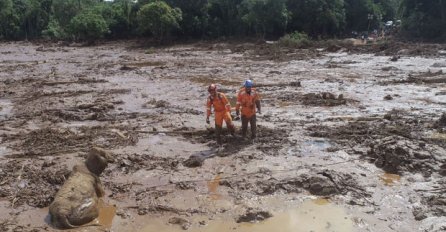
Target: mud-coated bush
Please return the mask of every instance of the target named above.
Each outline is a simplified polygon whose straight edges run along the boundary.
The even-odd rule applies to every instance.
[[[77,39],[83,40],[87,40],[91,41],[96,40],[104,36],[104,34],[108,32],[108,28],[107,23],[103,17],[99,14],[95,13],[92,11],[86,10],[77,15],[71,20],[70,27],[72,35]]]
[[[174,29],[179,29],[179,23],[182,19],[182,14],[180,8],[171,8],[169,5],[162,1],[155,1],[157,2],[152,2],[145,5],[139,10],[137,14],[137,18],[140,30],[144,33],[150,32],[158,39],[161,41]]]
[[[279,45],[287,47],[304,47],[310,45],[310,39],[307,34],[298,32],[297,31],[290,34],[287,34],[279,39]]]

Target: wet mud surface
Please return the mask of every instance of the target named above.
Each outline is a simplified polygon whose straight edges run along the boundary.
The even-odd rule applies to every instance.
[[[83,161],[91,147],[98,146],[110,151],[114,159],[100,177],[106,192],[97,222],[100,226],[77,227],[72,231],[264,231],[282,226],[284,231],[443,231],[446,227],[446,97],[444,54],[442,45],[385,43],[380,45],[315,47],[306,49],[279,48],[263,44],[239,43],[199,43],[158,48],[145,48],[133,40],[90,47],[56,44],[0,43],[0,231],[58,231],[49,224],[48,207],[58,190],[67,179],[73,166]],[[206,85],[216,82],[235,106],[235,96],[244,80],[253,79],[262,98],[262,114],[257,115],[257,139],[243,139],[240,134],[240,121],[233,121],[239,131],[234,137],[224,130],[221,147],[216,143],[213,126],[205,124]],[[301,220],[309,222],[302,226]]]

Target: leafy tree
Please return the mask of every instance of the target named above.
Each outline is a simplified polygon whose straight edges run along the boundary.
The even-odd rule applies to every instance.
[[[19,19],[15,14],[13,6],[13,1],[11,0],[0,0],[0,38],[13,39],[17,38],[20,30],[20,24]]]
[[[289,29],[292,31],[302,31],[314,37],[321,35],[323,36],[330,35],[335,35],[344,29],[346,20],[344,0],[313,0],[299,1],[289,0],[287,5],[292,15],[291,24]],[[354,2],[358,0],[350,0]]]
[[[27,0],[24,2],[26,10],[24,11],[23,22],[24,30],[27,38],[36,38],[40,36],[42,31],[48,26],[50,16],[51,0]]]
[[[105,20],[100,14],[98,14],[91,10],[85,10],[80,13],[73,18],[70,23],[71,33],[78,39],[92,41],[96,40],[104,36],[105,33],[108,32],[107,22]]]
[[[165,0],[170,6],[180,8],[182,12],[182,20],[180,23],[180,28],[183,35],[189,35],[195,37],[199,37],[204,36],[209,28],[209,17],[208,10],[209,4],[208,0]]]
[[[443,0],[432,0],[428,1],[416,0],[403,0],[400,7],[403,24],[403,29],[405,33],[415,37],[421,38],[434,39],[441,38],[446,39],[446,32],[444,28],[446,28],[446,2]]]
[[[210,27],[209,34],[215,37],[239,35],[243,34],[243,22],[239,10],[240,5],[243,0],[209,0],[209,11],[208,9],[209,17],[209,21]]]
[[[169,5],[162,1],[155,1],[157,2],[152,2],[145,5],[139,10],[137,15],[139,26],[142,32],[151,32],[155,37],[161,41],[167,36],[168,36],[173,29],[179,28],[179,23],[182,19],[182,13],[180,9],[176,8],[171,8]]]
[[[70,24],[72,19],[84,9],[90,9],[96,5],[99,1],[95,0],[52,0],[52,13],[55,18],[62,27],[66,27]]]
[[[261,35],[264,39],[265,33],[274,34],[283,34],[285,31],[288,23],[289,15],[285,4],[287,0],[244,0],[241,5],[245,11],[242,17],[243,22],[247,24],[249,28],[253,28],[256,34]]]
[[[102,16],[106,22],[109,29],[110,37],[121,37],[129,34],[130,26],[129,28],[130,22],[128,16],[128,12],[124,12],[125,9],[119,4],[105,3],[101,4],[97,4],[93,9],[93,12]]]
[[[49,39],[65,39],[69,37],[66,31],[62,28],[57,20],[52,16],[49,21],[47,28],[44,30],[42,32],[43,37]]]

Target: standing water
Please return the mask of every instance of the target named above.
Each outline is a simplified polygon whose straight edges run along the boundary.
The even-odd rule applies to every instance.
[[[227,232],[231,231],[240,232],[249,232],[253,231],[260,232],[269,232],[273,231],[278,232],[302,232],[315,231],[322,232],[337,231],[348,232],[353,231],[353,223],[349,216],[346,213],[344,209],[331,203],[325,199],[319,199],[311,201],[307,201],[301,204],[298,208],[288,211],[282,213],[278,213],[273,217],[257,223],[237,223],[233,220],[211,221],[206,226],[192,228],[188,231],[195,232],[202,232],[206,231],[221,232]],[[175,232],[184,231],[178,226],[168,225],[161,222],[147,226],[140,232]]]

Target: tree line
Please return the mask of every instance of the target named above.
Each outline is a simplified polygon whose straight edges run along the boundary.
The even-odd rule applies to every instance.
[[[446,4],[444,0],[282,0],[126,0],[104,1],[100,0],[0,0],[0,39],[15,40],[44,38],[48,39],[93,40],[101,38],[115,39],[137,37],[153,37],[161,41],[167,38],[212,38],[245,37],[278,38],[284,35],[299,32],[313,38],[329,38],[347,36],[353,31],[359,32],[382,28],[384,22],[400,19],[402,23],[401,31],[406,35],[415,38],[442,39],[446,38]]]

